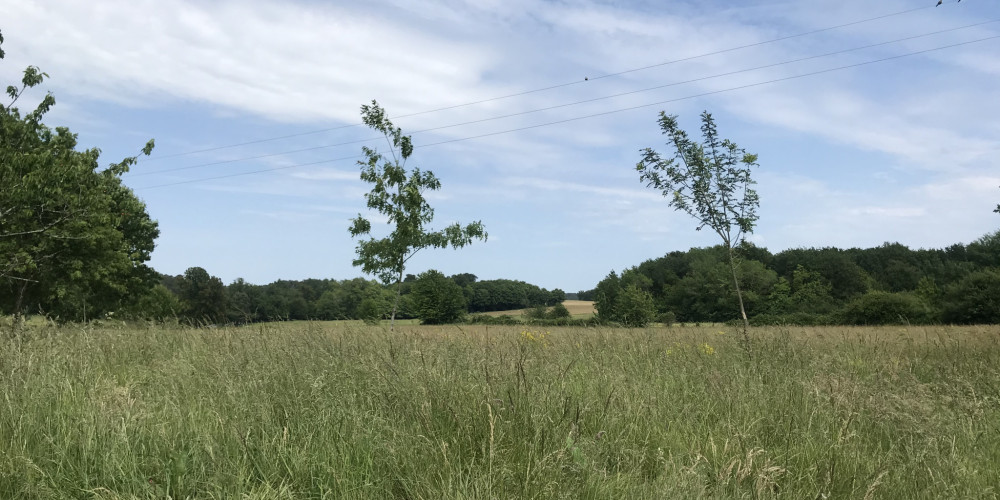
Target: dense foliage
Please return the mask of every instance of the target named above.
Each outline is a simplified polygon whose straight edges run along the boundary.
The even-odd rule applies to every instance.
[[[77,150],[77,136],[64,127],[51,128],[42,123],[44,116],[55,104],[55,98],[48,93],[32,111],[22,114],[15,104],[25,91],[42,83],[47,76],[35,67],[27,67],[19,86],[9,85],[5,91],[10,102],[0,105],[0,313],[20,314],[39,311],[62,320],[80,320],[136,308],[138,302],[152,290],[157,275],[144,264],[149,260],[159,230],[146,211],[146,207],[120,179],[137,158],[131,157],[104,169],[98,168],[99,149]],[[142,151],[148,155],[154,146],[151,140]]]
[[[757,324],[820,324],[985,323],[1000,323],[1000,230],[986,235],[968,245],[956,244],[943,249],[910,249],[898,242],[867,249],[848,249],[826,248],[794,249],[772,254],[765,249],[746,244],[738,248],[737,272],[742,283],[748,316]],[[677,320],[687,322],[717,322],[731,320],[736,297],[726,283],[728,273],[727,252],[723,246],[672,252],[660,258],[648,260],[624,272],[622,276],[637,274],[647,281],[636,278],[631,280],[652,295],[657,313],[673,313]],[[577,297],[592,297],[603,315],[603,303],[615,300],[608,287],[618,291],[626,289],[607,278],[594,290],[578,292]]]
[[[633,269],[623,272],[621,278],[613,271],[597,285],[595,296],[595,306],[598,318],[603,322],[610,323],[615,323],[630,327],[644,327],[651,323],[656,315],[656,308],[652,296],[649,291],[652,284],[651,280]]]
[[[460,286],[440,272],[435,270],[429,270],[419,275],[412,287],[413,302],[417,315],[423,324],[437,324],[454,323],[461,319],[466,313],[466,303]]]
[[[160,320],[176,318],[192,324],[251,323],[267,321],[356,319],[375,321],[390,318],[396,293],[396,287],[361,278],[346,280],[319,279],[281,280],[265,285],[256,285],[239,278],[226,286],[216,277],[199,267],[194,267],[177,276],[161,276],[161,284],[143,299],[141,309],[131,315],[138,318]],[[465,273],[446,277],[438,271],[430,270],[418,276],[407,275],[401,284],[397,318],[407,319],[418,318],[428,323],[447,323],[456,321],[467,312],[499,311],[524,308],[558,306],[565,298],[565,293],[558,289],[550,291],[521,281],[507,280],[477,281],[476,275]]]

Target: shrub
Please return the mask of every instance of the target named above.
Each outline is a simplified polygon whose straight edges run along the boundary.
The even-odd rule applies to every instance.
[[[546,318],[547,308],[543,305],[539,305],[525,310],[523,314],[525,318],[529,319],[542,319]]]
[[[673,311],[668,311],[663,313],[658,316],[657,321],[665,326],[669,327],[676,323],[676,315]]]
[[[568,309],[560,302],[554,305],[545,315],[545,319],[551,319],[570,318],[571,315]]]
[[[893,293],[878,291],[870,291],[850,301],[840,312],[840,318],[842,323],[850,325],[878,325],[911,323],[920,324],[933,323],[934,315],[929,306],[912,293]]]
[[[163,321],[169,319],[178,317],[183,309],[183,306],[178,298],[165,287],[161,284],[157,284],[146,294],[141,297],[136,301],[132,305],[122,312],[123,318],[129,319]]]

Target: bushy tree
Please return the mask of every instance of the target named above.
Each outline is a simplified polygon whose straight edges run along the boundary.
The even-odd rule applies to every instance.
[[[63,319],[84,319],[127,307],[148,292],[156,282],[156,274],[146,266],[158,234],[157,224],[148,216],[145,205],[120,180],[137,158],[131,157],[102,170],[98,166],[99,149],[77,151],[77,136],[64,127],[50,128],[42,123],[44,116],[55,104],[54,96],[47,94],[33,111],[23,114],[14,105],[26,90],[41,84],[48,75],[33,66],[24,70],[20,85],[7,86],[6,92],[9,102],[0,106],[0,256],[0,308],[20,315],[29,307],[44,310]],[[142,152],[148,155],[154,146],[150,140]]]
[[[597,311],[597,316],[601,321],[615,323],[630,327],[644,327],[653,321],[656,315],[656,307],[651,294],[644,288],[650,285],[650,280],[635,270],[631,269],[623,272],[621,278],[613,271],[603,280],[598,284],[595,290],[595,307]]]
[[[947,323],[958,324],[1000,324],[1000,269],[984,269],[970,274],[947,288],[942,298],[943,307],[942,320]]]
[[[434,270],[428,270],[418,276],[412,287],[411,294],[417,314],[423,324],[442,324],[458,322],[465,314],[466,306],[461,287],[438,271]]]
[[[250,323],[264,320],[266,317],[263,310],[264,305],[262,299],[264,287],[248,283],[242,278],[238,278],[226,288],[226,293],[229,307],[228,312],[228,318],[230,322],[238,324]]]
[[[966,247],[966,255],[968,259],[979,266],[988,267],[1000,267],[1000,230],[998,230],[987,234],[975,240]]]
[[[204,269],[200,267],[193,267],[187,269],[182,277],[178,281],[180,292],[180,298],[184,307],[184,314],[193,324],[224,322],[227,318],[228,305],[225,286],[219,278],[212,276]]]
[[[820,274],[809,270],[800,265],[794,270],[791,286],[792,293],[790,297],[789,312],[799,312],[826,313],[831,311],[833,302],[831,295],[832,287]]]
[[[658,190],[670,200],[669,204],[677,210],[686,212],[698,221],[697,229],[710,228],[721,238],[727,251],[732,277],[744,326],[744,337],[749,354],[748,320],[738,277],[735,249],[741,242],[744,236],[752,232],[758,218],[759,196],[752,187],[751,169],[757,166],[757,155],[748,153],[729,140],[720,138],[712,115],[706,111],[701,115],[703,140],[700,144],[690,139],[685,131],[680,128],[676,116],[660,112],[659,123],[663,134],[667,135],[674,152],[671,158],[665,158],[651,148],[642,149],[643,158],[636,166],[641,181]]]
[[[460,248],[472,243],[474,239],[487,240],[487,234],[483,225],[478,221],[465,226],[455,223],[439,231],[428,230],[425,226],[433,221],[434,211],[424,197],[424,191],[440,189],[441,184],[431,171],[421,171],[418,167],[408,171],[405,164],[413,151],[412,138],[403,135],[401,129],[394,125],[375,100],[371,105],[362,105],[361,110],[363,123],[384,135],[389,147],[389,158],[376,149],[365,146],[363,150],[366,159],[358,162],[361,167],[361,179],[374,186],[365,196],[368,208],[386,216],[394,230],[384,238],[371,238],[359,241],[356,249],[357,257],[352,262],[366,273],[376,275],[384,284],[396,283],[396,297],[392,311],[390,328],[393,330],[406,262],[423,248]],[[371,222],[360,214],[352,222],[350,233],[354,238],[371,234]]]

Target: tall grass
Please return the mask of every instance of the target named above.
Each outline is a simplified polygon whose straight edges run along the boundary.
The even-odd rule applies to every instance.
[[[404,327],[395,331],[348,324],[295,323],[226,329],[37,327],[0,345],[0,498],[175,498],[317,499],[322,498],[998,498],[1000,487],[1000,327],[834,328],[778,329],[755,332],[754,361],[748,361],[733,332],[714,327],[635,330],[498,327]]]

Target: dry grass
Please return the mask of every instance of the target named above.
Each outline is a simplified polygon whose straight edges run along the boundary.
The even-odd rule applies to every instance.
[[[567,300],[562,303],[569,311],[572,317],[577,318],[587,318],[594,315],[596,312],[593,301]],[[514,316],[520,316],[525,313],[528,309],[515,309],[517,310],[497,311],[484,313],[491,316],[499,316],[503,315]]]

